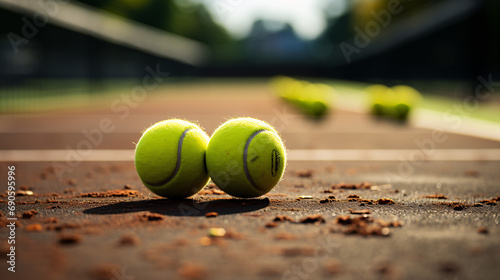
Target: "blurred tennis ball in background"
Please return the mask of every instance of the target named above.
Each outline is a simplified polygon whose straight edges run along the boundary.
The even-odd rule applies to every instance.
[[[375,84],[368,87],[364,90],[368,93],[370,102],[370,113],[376,116],[383,116],[384,114],[384,104],[386,103],[385,92],[388,88],[388,87],[379,84]]]
[[[329,85],[304,81],[282,76],[278,76],[271,79],[271,87],[278,96],[296,108],[302,113],[307,116],[319,120],[326,116],[330,110],[331,99],[334,93],[333,88]]]
[[[391,118],[400,121],[406,121],[408,118],[411,111],[421,99],[421,96],[419,92],[413,88],[405,85],[400,85],[390,88],[383,85],[376,84],[368,87],[365,90],[369,96],[370,110],[371,114],[375,116],[381,116]]]

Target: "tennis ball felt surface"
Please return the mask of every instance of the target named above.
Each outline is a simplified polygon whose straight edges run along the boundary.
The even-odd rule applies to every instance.
[[[276,130],[266,122],[251,118],[236,118],[228,121],[221,125],[213,134],[208,145],[206,156],[207,169],[212,180],[220,189],[233,196],[247,198],[260,196],[270,191],[282,178],[286,164],[286,150]]]
[[[209,140],[208,135],[197,125],[184,120],[174,119],[159,122],[148,128],[143,134],[136,146],[135,157],[135,164],[137,172],[144,185],[157,195],[170,198],[181,198],[190,196],[196,193],[207,184],[209,178],[204,159],[206,150]]]

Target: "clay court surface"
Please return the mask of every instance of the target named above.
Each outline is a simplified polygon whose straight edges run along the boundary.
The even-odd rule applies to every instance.
[[[151,92],[142,100],[123,101],[120,96],[109,97],[91,107],[79,107],[47,113],[0,115],[0,179],[2,183],[0,245],[2,263],[0,273],[2,279],[269,279],[498,279],[500,258],[500,142],[464,134],[442,133],[438,130],[374,119],[367,114],[336,108],[321,122],[306,118],[274,96],[266,84],[240,84],[209,83],[200,85],[167,86]],[[198,122],[210,135],[224,120],[237,116],[249,116],[266,120],[278,129],[289,152],[289,160],[283,181],[266,196],[253,199],[236,199],[222,193],[211,185],[189,199],[181,200],[162,199],[148,191],[139,180],[133,162],[133,149],[143,130],[155,122],[170,118],[182,118]],[[8,166],[15,166],[15,180],[17,184],[15,245],[16,273],[8,272],[7,216],[7,184]],[[130,97],[131,91],[124,91],[122,95]]]

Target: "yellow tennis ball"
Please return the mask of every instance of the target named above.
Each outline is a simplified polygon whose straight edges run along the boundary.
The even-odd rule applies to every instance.
[[[204,159],[209,139],[208,135],[197,125],[187,121],[178,119],[171,119],[156,123],[147,129],[143,134],[136,146],[135,157],[135,164],[138,175],[146,187],[156,194],[164,197],[173,198],[181,198],[190,196],[196,193],[207,184],[209,178]]]
[[[219,188],[232,196],[246,198],[257,197],[269,192],[282,178],[286,164],[286,150],[280,137],[275,129],[266,122],[252,118],[236,118],[228,121],[221,125],[213,134],[208,145],[206,156],[207,169],[212,180]]]

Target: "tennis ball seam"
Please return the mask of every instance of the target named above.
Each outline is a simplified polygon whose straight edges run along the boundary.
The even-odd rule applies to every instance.
[[[259,189],[260,189],[255,183],[252,178],[249,171],[247,163],[248,153],[248,149],[253,138],[259,134],[266,131],[266,130],[263,129],[255,131],[248,139],[245,145],[243,156],[243,161],[245,174],[247,178],[247,179],[254,188]]]
[[[193,128],[189,128],[184,131],[181,136],[178,143],[177,154],[176,165],[173,172],[172,173],[168,178],[158,183],[149,183],[148,181],[148,184],[155,187],[159,187],[169,183],[170,181],[174,179],[178,172],[180,168],[181,163],[182,151],[182,147],[184,139],[186,135]]]

